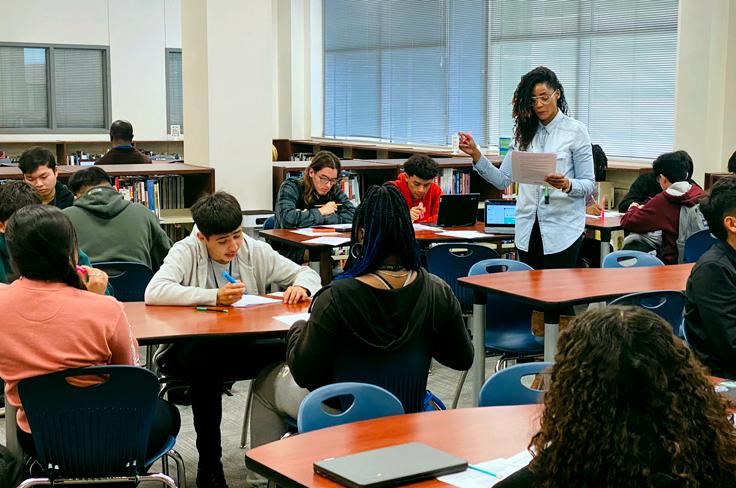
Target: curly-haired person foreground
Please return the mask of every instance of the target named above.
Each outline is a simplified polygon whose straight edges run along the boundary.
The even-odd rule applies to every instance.
[[[560,336],[556,362],[551,371],[551,386],[544,398],[545,407],[540,430],[532,439],[530,447],[536,454],[529,466],[496,485],[500,488],[521,487],[721,487],[736,486],[736,430],[729,421],[726,402],[715,391],[704,370],[684,343],[673,335],[671,326],[651,312],[636,307],[610,307],[591,311],[580,316]]]

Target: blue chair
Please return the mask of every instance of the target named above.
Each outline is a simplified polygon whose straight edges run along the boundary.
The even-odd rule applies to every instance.
[[[639,251],[631,250],[622,250],[609,253],[603,260],[601,267],[604,268],[616,268],[637,267],[660,266],[664,266],[664,263],[658,258],[651,254]]]
[[[638,306],[648,310],[658,315],[669,323],[673,328],[673,332],[676,336],[681,337],[681,331],[686,300],[686,295],[679,291],[651,291],[628,294],[613,300],[608,305],[627,305]]]
[[[128,302],[143,301],[145,290],[153,275],[153,271],[146,265],[142,263],[130,262],[103,262],[93,263],[92,266],[107,272],[109,279],[109,283],[113,289],[113,296],[118,300],[122,302]]]
[[[694,263],[718,240],[710,232],[710,230],[706,229],[695,233],[686,239],[684,249],[684,263]]]
[[[552,366],[551,362],[535,362],[515,365],[504,369],[496,373],[487,380],[481,390],[479,398],[479,406],[508,406],[540,403],[543,391],[532,389],[521,383],[522,377],[537,374]]]
[[[159,473],[146,475],[147,469],[166,453],[172,455],[177,465],[177,479],[184,486],[185,480],[184,465],[179,455],[172,448],[176,439],[170,436],[165,445],[153,458],[145,459],[149,433],[158,396],[158,380],[153,373],[140,367],[115,365],[71,369],[26,379],[19,383],[19,394],[31,429],[38,460],[48,478],[32,478],[21,484],[22,488],[52,482],[75,480],[73,484],[98,484],[100,478],[118,478],[122,481],[157,481],[172,487],[177,486],[168,475]],[[102,382],[89,386],[75,386],[69,383],[68,378],[92,375],[102,377]],[[164,459],[164,472],[168,469]]]
[[[404,414],[404,409],[398,398],[386,390],[377,386],[363,383],[348,382],[327,385],[310,392],[304,399],[299,408],[297,422],[298,429],[301,433],[337,425],[364,420],[387,416]],[[353,397],[353,401],[341,413],[333,413],[325,411],[322,406],[323,402],[345,396]]]
[[[496,251],[486,246],[472,243],[449,243],[435,245],[427,250],[426,257],[428,271],[444,280],[451,288],[460,302],[463,312],[468,313],[472,310],[473,300],[473,291],[468,288],[459,286],[457,279],[468,275],[470,268],[479,261],[500,257]]]
[[[274,216],[269,216],[263,223],[263,227],[262,225],[263,230],[271,230],[275,228],[275,220]]]

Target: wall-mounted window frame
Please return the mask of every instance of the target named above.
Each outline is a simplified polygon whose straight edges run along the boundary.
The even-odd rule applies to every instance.
[[[181,128],[180,135],[184,135],[183,114],[183,73],[180,69],[180,78],[178,82],[181,89],[181,95],[182,99],[180,104],[181,112],[179,120],[172,120],[172,111],[176,109],[176,104],[172,98],[172,91],[173,87],[171,78],[172,74],[170,64],[170,54],[177,54],[181,55],[183,49],[177,48],[166,48],[165,53],[166,79],[166,114],[167,120],[166,133],[171,135],[171,125],[176,121]]]
[[[109,46],[99,45],[57,44],[33,43],[22,43],[0,42],[0,47],[39,49],[45,49],[46,61],[46,71],[47,95],[46,100],[48,123],[48,127],[0,127],[0,134],[48,134],[59,133],[90,134],[107,133],[111,120],[111,101],[110,50]],[[72,50],[92,50],[101,52],[102,113],[103,124],[99,127],[58,127],[58,117],[56,102],[58,97],[55,77],[56,59],[57,51],[62,49]]]

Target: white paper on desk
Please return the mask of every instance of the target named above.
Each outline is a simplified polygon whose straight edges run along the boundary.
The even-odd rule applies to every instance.
[[[414,231],[420,231],[424,230],[437,231],[438,229],[437,227],[427,226],[429,225],[418,224],[414,223],[413,226]]]
[[[259,295],[244,295],[241,299],[233,304],[231,305],[234,307],[246,307],[256,305],[281,302],[281,300],[258,296]]]
[[[266,295],[270,296],[275,297],[283,297],[285,292],[283,291],[279,291],[275,292],[269,293]]]
[[[619,217],[623,215],[623,213],[616,211],[605,211],[604,213],[604,217],[606,218]],[[600,218],[600,215],[596,215],[586,214],[587,219],[588,218]]]
[[[348,229],[345,231],[349,232],[351,230],[352,226],[352,225],[347,223],[343,223],[341,224],[320,224],[319,227],[322,228],[343,229]]]
[[[310,316],[310,313],[306,313],[277,316],[273,316],[274,319],[283,323],[287,325],[292,326],[296,321],[303,320],[308,320]]]
[[[481,233],[476,231],[445,231],[441,232],[438,232],[437,235],[442,236],[454,237],[464,239],[473,239],[484,238],[488,237],[488,234]]]
[[[332,246],[339,246],[350,242],[350,238],[338,237],[328,237],[324,236],[320,237],[304,241],[303,240],[303,244],[322,244]]]
[[[480,463],[474,464],[473,466],[480,469],[494,473],[497,477],[472,469],[468,469],[464,472],[438,477],[437,480],[462,488],[483,488],[493,486],[505,478],[522,468],[528,465],[532,458],[531,454],[527,451],[522,451],[509,458],[500,458]]]
[[[512,180],[518,183],[551,186],[544,181],[545,176],[556,173],[556,159],[557,155],[554,153],[542,153],[519,151],[512,151]]]
[[[303,235],[309,236],[324,235],[325,233],[324,231],[320,232],[321,231],[315,231],[314,229],[310,228],[302,228],[298,229],[290,229],[291,231],[292,232]]]

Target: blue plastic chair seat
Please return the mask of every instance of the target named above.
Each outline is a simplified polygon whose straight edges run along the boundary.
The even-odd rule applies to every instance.
[[[694,233],[686,239],[684,247],[684,257],[683,261],[686,263],[694,263],[706,252],[710,249],[710,247],[718,240],[710,232],[708,229]]]
[[[153,272],[146,264],[134,262],[102,262],[92,263],[93,267],[103,270],[108,274],[109,279],[109,283],[112,287],[115,298],[122,302],[143,301],[146,288],[153,276]]]
[[[603,260],[601,264],[601,268],[616,268],[639,267],[664,266],[664,262],[655,256],[651,254],[639,251],[631,250],[620,250],[608,254]]]
[[[543,337],[536,337],[530,333],[530,324],[528,324],[527,330],[511,330],[505,331],[487,327],[485,337],[485,346],[500,352],[511,353],[517,353],[521,351],[532,351],[528,354],[543,353],[544,340]]]
[[[529,388],[520,382],[524,376],[534,375],[543,371],[552,366],[551,362],[535,362],[515,365],[504,369],[496,373],[487,380],[481,389],[479,397],[479,406],[508,406],[541,403],[543,392]]]

